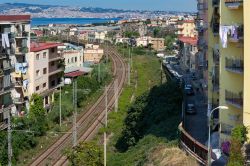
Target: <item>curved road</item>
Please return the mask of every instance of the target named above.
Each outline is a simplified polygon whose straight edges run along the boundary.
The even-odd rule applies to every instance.
[[[105,112],[105,94],[103,94],[96,102],[92,107],[87,110],[77,118],[77,136],[78,142],[88,140],[97,132],[101,125],[100,122],[104,120]],[[30,165],[33,166],[58,165],[56,166],[68,165],[68,161],[66,157],[62,155],[62,151],[67,147],[72,147],[72,127],[68,132],[58,139],[51,147],[40,154],[34,159]],[[115,80],[117,80],[118,84],[118,96],[122,91],[122,89],[125,82],[126,76],[126,67],[125,63],[121,57],[113,47],[106,47],[104,51],[112,59],[113,65],[112,67],[113,71],[114,80],[108,85],[107,90],[108,107],[108,111],[111,111],[115,103],[115,94],[114,90]]]

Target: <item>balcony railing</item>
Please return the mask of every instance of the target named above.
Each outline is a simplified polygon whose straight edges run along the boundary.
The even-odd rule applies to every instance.
[[[22,32],[18,32],[14,34],[16,38],[27,38],[29,36],[29,32],[24,31]]]
[[[229,41],[232,42],[239,42],[243,40],[244,36],[244,30],[243,25],[239,25],[241,26],[232,26],[234,27],[234,31],[232,28],[231,33],[229,36]]]
[[[218,92],[219,90],[219,77],[217,76],[213,76],[212,80],[213,90],[214,92]]]
[[[206,147],[193,138],[193,137],[186,132],[181,123],[179,126],[180,134],[180,144],[183,149],[188,153],[194,157],[200,164],[205,165],[206,165],[207,161],[207,157],[208,151],[207,147]]]
[[[238,9],[241,5],[242,7],[243,1],[244,0],[223,0],[225,1],[225,5],[229,8],[234,9]]]
[[[212,30],[214,34],[219,34],[219,30],[220,24],[218,23],[212,23]]]
[[[231,92],[227,90],[225,90],[225,99],[227,103],[236,106],[234,107],[242,108],[243,106],[243,93],[241,92],[237,93],[239,94],[232,92]]]
[[[216,65],[219,65],[220,59],[220,54],[218,49],[214,49],[213,52],[213,60]]]
[[[243,60],[239,59],[235,59],[225,58],[225,68],[229,71],[242,74],[244,70],[244,64]]]
[[[17,47],[15,51],[15,54],[23,54],[28,53],[28,47]]]

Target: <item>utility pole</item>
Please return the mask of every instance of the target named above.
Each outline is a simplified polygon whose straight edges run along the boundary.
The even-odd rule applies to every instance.
[[[77,125],[76,121],[77,115],[77,108],[76,110],[77,106],[77,81],[75,80],[73,80],[73,105],[74,109],[73,118],[73,134],[72,132],[73,136],[73,146],[76,146],[77,144]]]
[[[161,62],[161,85],[163,82],[163,75],[162,77],[163,70],[162,66],[163,64],[162,59]]]
[[[133,47],[132,45],[132,50],[130,56],[131,69],[133,72],[133,61],[132,57],[133,51]]]
[[[61,126],[62,121],[61,108],[61,85],[60,88],[60,104],[59,109],[60,123],[60,128]]]
[[[115,103],[115,112],[118,112],[118,79],[115,79],[114,85],[114,89]]]
[[[130,87],[130,72],[131,68],[130,63],[130,47],[129,49],[129,53],[128,66],[128,84]]]
[[[98,64],[98,82],[100,83],[101,82],[100,77],[100,69],[101,71],[100,66],[100,61]]]
[[[12,132],[11,127],[11,123],[10,110],[8,110],[8,166],[11,166],[12,164],[12,140],[11,136]]]
[[[107,96],[107,88],[105,85],[105,124],[104,139],[104,166],[106,166],[106,154],[107,156],[106,151],[107,153],[106,144],[107,144],[106,141],[106,134],[107,124],[107,120],[108,116],[107,118],[108,114],[107,116],[108,112],[108,103],[107,99],[108,101]]]

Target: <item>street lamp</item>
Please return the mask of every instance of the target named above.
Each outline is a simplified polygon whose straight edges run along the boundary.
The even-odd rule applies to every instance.
[[[210,151],[211,147],[210,142],[210,136],[211,138],[210,129],[211,131],[210,126],[211,116],[215,110],[221,110],[219,109],[223,110],[227,110],[229,108],[226,106],[219,106],[215,108],[210,112],[209,117],[209,131],[208,135],[209,133],[208,138],[208,159],[207,163],[208,161],[208,166],[212,165],[211,164],[211,155]]]

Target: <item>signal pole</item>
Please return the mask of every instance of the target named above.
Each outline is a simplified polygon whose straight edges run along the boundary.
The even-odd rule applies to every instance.
[[[107,116],[108,112],[108,103],[107,99],[108,101],[107,96],[107,88],[105,85],[105,124],[104,139],[104,166],[106,166],[106,150],[107,152],[106,147],[106,136],[107,122],[107,118],[108,114]]]
[[[73,105],[74,109],[73,118],[73,133],[72,131],[73,137],[73,146],[76,146],[77,144],[77,125],[76,121],[77,115],[77,108],[76,110],[77,106],[77,80],[73,80]]]
[[[11,123],[10,110],[8,110],[8,166],[11,166],[12,164],[12,140],[11,136],[12,132],[11,127]]]
[[[114,89],[115,103],[115,112],[118,112],[118,80],[116,79],[114,83]]]

